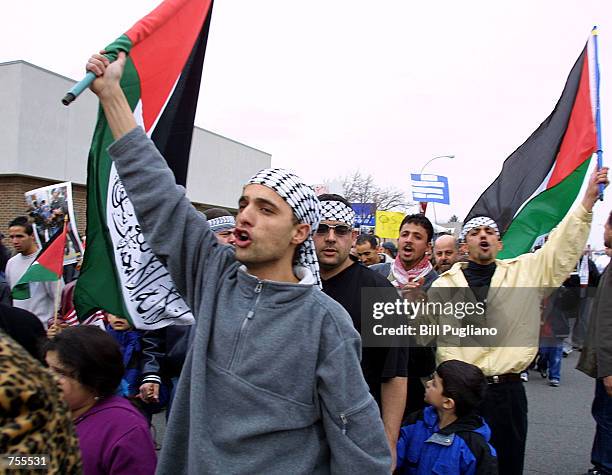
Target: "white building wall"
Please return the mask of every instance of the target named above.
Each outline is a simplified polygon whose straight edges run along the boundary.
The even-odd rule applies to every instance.
[[[60,103],[61,99],[72,86],[74,81],[23,61],[0,64],[0,144],[0,174],[16,174],[86,184],[87,158],[97,114],[97,98],[88,90],[67,108]],[[190,200],[200,203],[235,208],[243,185],[247,179],[259,170],[270,166],[271,155],[252,148],[200,128],[194,128],[194,132],[187,185],[187,192]]]

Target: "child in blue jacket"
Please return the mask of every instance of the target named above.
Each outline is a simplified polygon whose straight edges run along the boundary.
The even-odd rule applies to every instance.
[[[453,474],[498,474],[495,449],[488,443],[491,433],[487,423],[475,413],[483,398],[487,385],[486,380],[481,370],[473,365],[456,360],[448,360],[439,365],[433,378],[426,386],[425,401],[431,405],[422,410],[411,414],[404,422],[397,445],[397,474],[430,474],[434,473]]]

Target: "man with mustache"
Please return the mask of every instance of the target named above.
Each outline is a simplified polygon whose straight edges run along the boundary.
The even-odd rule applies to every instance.
[[[453,235],[441,235],[434,241],[433,254],[435,263],[434,268],[439,274],[443,273],[449,270],[457,261],[459,257],[457,242]]]
[[[539,250],[510,259],[495,259],[502,246],[499,228],[494,220],[485,216],[475,217],[464,224],[460,237],[469,260],[454,266],[435,281],[428,293],[429,302],[449,301],[452,296],[462,292],[473,296],[485,309],[484,316],[478,317],[482,327],[499,329],[499,337],[491,344],[455,344],[438,336],[436,355],[437,363],[454,359],[477,365],[483,372],[490,384],[480,411],[492,430],[491,444],[497,450],[500,474],[521,474],[523,470],[527,427],[527,400],[520,373],[530,365],[538,351],[542,297],[548,295],[549,291],[559,287],[573,269],[585,246],[589,234],[592,217],[592,209],[599,196],[599,184],[608,184],[606,167],[592,173],[581,203],[563,219],[549,235],[547,242]],[[433,320],[460,325],[465,316],[437,316]]]
[[[384,277],[368,268],[350,253],[351,245],[357,233],[353,228],[355,214],[347,200],[337,194],[323,194],[318,197],[321,203],[322,219],[314,237],[323,283],[323,291],[343,306],[351,316],[355,327],[361,334],[362,288],[392,288],[391,284]],[[394,460],[398,438],[405,407],[407,387],[408,353],[405,348],[371,347],[363,347],[361,364],[365,379],[381,410],[386,433]]]
[[[433,226],[429,219],[421,214],[414,214],[405,216],[400,225],[398,244],[398,251],[394,262],[374,265],[369,268],[386,276],[402,295],[414,297],[414,295],[427,291],[438,275],[431,265],[429,258],[433,233]],[[408,397],[406,408],[406,414],[424,407],[425,387],[424,383],[431,375],[435,368],[435,360],[433,350],[428,347],[421,347],[411,346],[409,350]]]

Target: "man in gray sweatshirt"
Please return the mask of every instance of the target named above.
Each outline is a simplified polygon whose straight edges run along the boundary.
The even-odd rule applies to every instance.
[[[188,201],[159,152],[136,123],[119,83],[126,57],[121,53],[118,60],[110,65],[105,57],[94,54],[86,67],[99,77],[93,84],[116,142],[108,149],[148,242],[155,254],[165,263],[174,281],[196,316],[195,336],[180,379],[159,462],[158,473],[300,473],[390,473],[390,455],[380,415],[362,375],[359,360],[361,340],[344,308],[320,291],[318,267],[312,235],[320,219],[320,206],[313,192],[294,175],[278,169],[260,171],[244,188],[236,221],[236,248],[219,244],[208,224]]]

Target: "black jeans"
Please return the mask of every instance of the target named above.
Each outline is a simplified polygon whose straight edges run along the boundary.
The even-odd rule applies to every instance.
[[[527,400],[523,382],[507,382],[509,383],[489,384],[484,400],[480,408],[480,413],[491,429],[492,435],[490,443],[496,449],[500,475],[521,475],[523,471],[527,431]]]
[[[597,378],[596,383],[595,396],[592,407],[592,414],[597,424],[596,429],[591,458],[591,462],[604,473],[612,473],[612,396],[608,395],[603,384],[603,378]]]

